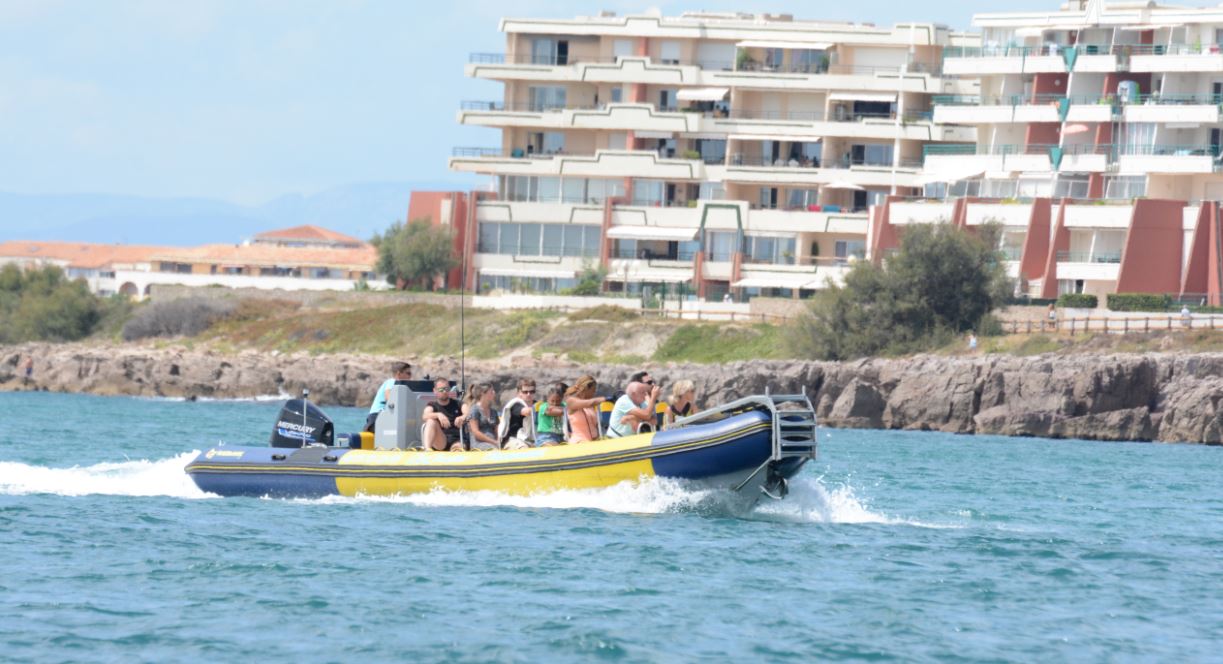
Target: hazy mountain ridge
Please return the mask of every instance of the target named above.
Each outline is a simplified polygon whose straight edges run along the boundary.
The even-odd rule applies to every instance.
[[[67,194],[37,195],[0,192],[0,241],[19,239],[186,246],[210,243],[237,243],[261,231],[311,223],[363,239],[406,217],[411,191],[460,188],[442,183],[364,182],[335,187],[313,195],[288,194],[256,206],[245,206],[217,199],[185,197],[160,198],[104,194]]]

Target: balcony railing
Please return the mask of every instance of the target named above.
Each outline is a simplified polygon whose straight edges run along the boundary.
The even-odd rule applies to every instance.
[[[731,109],[729,117],[733,119],[775,121],[830,122],[862,122],[870,120],[897,120],[897,113],[856,113],[850,112],[827,114],[822,111],[790,111],[792,112]],[[912,123],[930,121],[932,117],[932,112],[927,110],[906,111],[903,115],[903,122]]]
[[[896,74],[906,69],[900,65],[879,66],[840,64],[835,63],[824,65],[819,63],[815,64],[799,63],[772,64],[749,60],[745,62],[740,62],[736,71],[745,72],[786,73],[796,73],[818,75],[847,75],[874,76],[882,74]],[[937,75],[941,73],[941,63],[910,63],[907,67],[908,73],[919,73]]]
[[[1109,264],[1116,264],[1121,262],[1121,251],[1107,252],[1099,251],[1095,252],[1087,251],[1058,251],[1055,259],[1059,262],[1084,263]]]
[[[1018,261],[1022,259],[1023,248],[1015,246],[1004,246],[999,249],[999,251],[1002,255],[1004,260],[1009,261]]]
[[[973,155],[982,156],[1031,155],[1046,154],[1055,149],[1061,148],[1063,155],[1076,155],[1095,154],[1110,155],[1114,154],[1114,145],[1110,144],[1097,145],[1093,144],[1069,144],[1060,146],[1055,144],[1036,144],[1020,145],[1016,144],[984,145],[962,144],[931,144],[923,147],[923,155],[927,157],[939,155]]]
[[[1122,57],[1149,55],[1177,55],[1220,54],[1223,50],[1219,44],[1102,44],[1080,43],[1075,45],[1047,44],[1036,46],[1016,46],[946,47],[943,52],[944,58],[1024,57],[1045,56],[1056,56],[1069,49],[1075,49],[1079,55],[1112,55]]]
[[[877,160],[862,158],[845,158],[829,160],[805,159],[772,159],[756,155],[737,154],[731,154],[730,165],[744,167],[770,167],[800,169],[804,168],[813,169],[846,169],[856,166],[870,166],[888,168],[893,166],[892,160]],[[898,168],[921,168],[921,160],[901,160]]]

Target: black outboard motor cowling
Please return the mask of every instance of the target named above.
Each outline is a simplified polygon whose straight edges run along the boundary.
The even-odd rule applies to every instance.
[[[313,404],[300,399],[293,399],[286,402],[282,408],[271,435],[271,446],[277,448],[299,448],[312,444],[334,445],[334,425],[328,416],[320,409]],[[303,401],[307,407],[303,418]]]

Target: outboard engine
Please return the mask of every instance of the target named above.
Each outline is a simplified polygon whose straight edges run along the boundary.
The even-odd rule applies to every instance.
[[[273,448],[299,448],[315,444],[334,446],[334,425],[328,416],[320,409],[305,399],[291,399],[284,404],[272,432],[270,442]]]

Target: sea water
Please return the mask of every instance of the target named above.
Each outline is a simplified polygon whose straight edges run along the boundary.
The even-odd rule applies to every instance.
[[[195,452],[219,442],[265,444],[280,405],[275,402],[188,402],[46,394],[0,394],[0,660],[65,661],[695,661],[955,660],[960,661],[1221,661],[1223,640],[1223,449],[1198,446],[998,438],[873,431],[821,431],[821,457],[792,482],[790,498],[745,512],[723,494],[668,481],[523,497],[478,493],[324,500],[223,499],[200,493],[182,471]],[[357,429],[365,418],[361,410],[333,408],[338,430]]]

